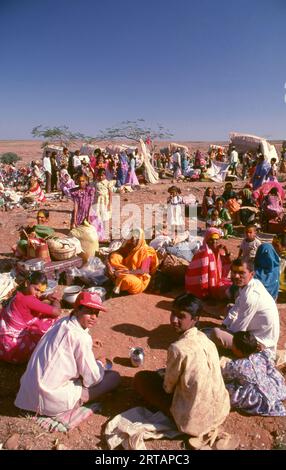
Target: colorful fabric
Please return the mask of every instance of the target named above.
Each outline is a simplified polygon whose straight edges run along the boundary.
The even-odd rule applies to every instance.
[[[267,220],[276,219],[274,218],[282,217],[282,215],[284,211],[281,199],[279,195],[279,193],[276,197],[275,195],[268,194],[264,199],[262,203],[262,206],[263,216],[265,216]]]
[[[218,288],[225,287],[231,285],[231,281],[225,278],[230,267],[230,264],[225,262],[224,270],[221,257],[219,251],[215,254],[212,249],[208,246],[207,241],[211,238],[213,234],[217,234],[220,238],[221,234],[220,229],[211,228],[206,231],[203,244],[199,251],[195,254],[186,271],[185,284],[186,292],[190,293],[199,298],[203,298],[216,293]]]
[[[261,282],[272,297],[275,299],[278,297],[279,286],[280,270],[280,259],[275,249],[272,244],[264,243],[258,247],[255,258],[254,262],[255,274],[255,278],[261,281]]]
[[[57,318],[53,318],[53,308],[52,306],[42,302],[32,295],[25,295],[18,291],[16,294],[0,312],[0,359],[6,362],[19,363],[23,363],[27,362],[40,339],[45,333],[55,322]]]
[[[283,376],[277,371],[271,358],[271,351],[267,350],[251,355],[247,358],[232,360],[228,362],[222,370],[223,377],[226,382],[226,387],[229,393],[232,408],[242,410],[247,413],[252,415],[275,416],[286,416],[286,411],[282,401],[286,399],[286,385]]]
[[[132,294],[143,292],[147,287],[151,279],[151,275],[155,273],[159,264],[156,252],[155,250],[146,244],[143,230],[139,229],[140,234],[137,246],[124,258],[120,251],[116,251],[110,255],[109,260],[110,266],[116,270],[114,271],[127,270],[132,270],[143,269],[146,259],[150,258],[149,265],[149,273],[139,274],[124,274],[124,273],[117,275],[116,279],[115,286],[118,291],[126,291]]]
[[[257,164],[253,175],[252,182],[254,191],[258,189],[262,186],[266,179],[271,166],[268,161],[264,161],[262,162]]]
[[[29,189],[29,193],[35,198],[36,202],[45,202],[46,200],[44,193],[39,183],[36,183],[35,187]]]
[[[85,220],[89,221],[95,228],[97,232],[99,240],[103,240],[105,238],[105,234],[103,225],[92,206],[94,201],[95,193],[95,188],[88,186],[83,190],[78,189],[80,188],[75,188],[70,191],[71,196],[75,204],[77,205],[76,220],[74,221],[76,225],[82,225]]]
[[[108,221],[111,217],[111,209],[110,192],[112,192],[113,188],[113,183],[111,182],[106,179],[102,181],[98,181],[96,184],[96,213],[97,217],[103,221]]]
[[[81,406],[74,410],[70,410],[59,415],[54,417],[40,416],[33,416],[32,419],[42,428],[51,433],[54,432],[67,432],[70,430],[75,428],[91,415],[97,412],[101,411],[101,403],[91,403]]]

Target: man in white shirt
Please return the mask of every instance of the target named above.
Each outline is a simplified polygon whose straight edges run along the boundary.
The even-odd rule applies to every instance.
[[[50,193],[51,191],[51,172],[52,174],[51,165],[51,159],[50,161],[51,152],[47,150],[43,159],[43,168],[45,175],[46,182],[46,186],[45,189],[46,193]]]
[[[117,387],[120,381],[119,373],[112,371],[105,371],[104,361],[95,359],[92,348],[92,339],[88,331],[96,322],[99,311],[106,311],[99,296],[88,292],[83,292],[78,295],[74,309],[69,317],[65,317],[57,321],[51,329],[42,338],[31,357],[26,370],[21,379],[21,385],[14,404],[19,408],[36,412],[41,415],[54,416],[72,409],[76,408],[86,402],[92,401]]]
[[[237,174],[236,170],[238,163],[238,153],[235,148],[234,145],[231,150],[230,157],[230,166],[231,172],[234,176],[235,175]]]
[[[232,267],[232,278],[233,284],[239,288],[239,293],[234,305],[229,311],[223,322],[223,328],[213,328],[210,338],[214,341],[217,346],[232,350],[233,344],[233,333],[240,331],[249,331],[253,333],[257,341],[261,344],[262,348],[267,348],[271,350],[274,359],[275,359],[277,344],[280,332],[279,314],[276,303],[260,281],[253,278],[254,272],[252,263],[241,259],[233,260]]]

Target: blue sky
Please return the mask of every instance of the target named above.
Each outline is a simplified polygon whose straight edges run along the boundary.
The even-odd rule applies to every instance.
[[[114,0],[0,0],[0,139],[30,139],[32,127],[41,124],[48,126],[67,125],[73,130],[95,136],[101,130],[127,119],[145,118],[152,126],[159,122],[174,133],[176,139],[193,140],[226,140],[230,131],[253,133],[274,139],[286,138],[286,104],[284,99],[286,78],[286,2],[281,0]]]

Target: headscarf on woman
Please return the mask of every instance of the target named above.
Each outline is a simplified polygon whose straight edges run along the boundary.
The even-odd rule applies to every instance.
[[[225,297],[226,289],[231,286],[231,281],[226,278],[230,267],[230,263],[223,262],[221,255],[220,250],[214,251],[209,247],[208,242],[212,239],[220,240],[221,234],[220,230],[212,227],[206,231],[202,247],[194,256],[187,269],[185,280],[185,288],[187,292],[192,294],[199,298],[204,298],[210,296],[218,298],[219,297]]]
[[[271,244],[267,243],[263,243],[257,250],[254,262],[255,276],[256,279],[260,280],[266,289],[275,300],[277,299],[279,290],[280,266],[280,259],[275,249]]]
[[[136,294],[144,291],[147,287],[150,281],[152,273],[154,274],[158,266],[158,259],[155,249],[148,246],[145,240],[144,231],[141,229],[136,229],[131,232],[129,239],[124,240],[122,247],[118,250],[112,253],[109,258],[109,266],[115,273],[115,292],[126,291],[131,294]],[[133,237],[138,240],[135,247],[127,254],[125,250],[128,245],[128,240]],[[135,272],[141,270],[146,272],[139,273]]]

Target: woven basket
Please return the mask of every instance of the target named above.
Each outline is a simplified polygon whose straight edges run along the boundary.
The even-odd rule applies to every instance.
[[[58,242],[60,241],[56,242],[59,244],[60,242],[61,246],[62,247],[59,247],[55,248],[52,244],[50,240],[48,240],[49,249],[50,253],[52,259],[58,261],[66,260],[72,258],[76,253],[76,247],[74,246],[70,246],[69,242],[65,243],[64,241]]]

